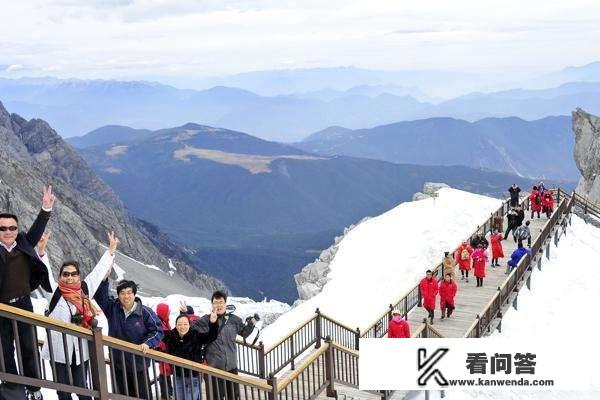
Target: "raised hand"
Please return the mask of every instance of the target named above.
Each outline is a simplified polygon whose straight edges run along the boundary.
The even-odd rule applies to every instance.
[[[213,306],[213,310],[212,308],[209,319],[211,323],[215,323],[217,320],[218,316]]]
[[[52,192],[52,187],[50,184],[48,187],[44,187],[43,191],[42,204],[42,208],[46,209],[47,210],[52,209],[53,206],[55,201],[55,196]]]
[[[36,247],[38,254],[41,256],[45,254],[45,251],[51,232],[50,230],[44,232]]]
[[[120,242],[116,235],[114,231],[109,231],[111,232],[107,232],[108,241],[109,243],[108,250],[112,256],[113,255],[114,255],[116,251],[117,247]]]
[[[186,314],[187,312],[187,304],[185,300],[181,300],[180,302],[180,306],[179,308],[180,312]]]

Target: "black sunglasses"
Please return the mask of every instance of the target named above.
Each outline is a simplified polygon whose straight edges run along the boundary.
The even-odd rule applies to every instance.
[[[1,232],[10,231],[15,231],[19,228],[16,226],[0,226],[0,230]]]
[[[75,271],[73,272],[63,272],[62,271],[61,276],[66,278],[67,277],[72,276],[70,277],[75,277],[80,275],[79,271]]]

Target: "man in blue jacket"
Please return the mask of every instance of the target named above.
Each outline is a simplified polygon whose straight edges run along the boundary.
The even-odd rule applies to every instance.
[[[120,281],[116,289],[118,298],[109,296],[108,287],[108,280],[104,280],[98,289],[94,298],[102,309],[108,321],[109,329],[108,335],[140,346],[141,351],[145,353],[150,349],[158,346],[164,335],[161,321],[152,309],[142,304],[140,299],[136,297],[137,289],[135,282],[127,280]],[[123,364],[121,351],[113,350],[111,356],[111,361],[115,368],[115,380],[118,393],[149,400],[148,386],[149,382],[147,371],[150,364],[144,357],[140,356],[133,357],[125,352],[125,363]],[[135,374],[133,360],[135,358]],[[126,382],[122,377],[125,373]]]
[[[531,255],[531,251],[530,250],[523,247],[523,242],[519,240],[517,249],[513,251],[512,255],[511,253],[511,258],[507,263],[506,275],[508,275],[519,263],[522,258],[527,254]]]

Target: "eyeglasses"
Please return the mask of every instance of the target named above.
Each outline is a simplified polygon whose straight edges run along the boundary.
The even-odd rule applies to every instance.
[[[17,230],[19,228],[16,226],[0,226],[0,230],[1,232],[10,231],[12,232]]]
[[[80,275],[79,271],[74,271],[72,272],[63,272],[62,271],[61,276],[66,278],[69,277],[76,277]]]

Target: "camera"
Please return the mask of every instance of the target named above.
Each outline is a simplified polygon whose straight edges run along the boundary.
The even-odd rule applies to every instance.
[[[83,315],[79,313],[76,314],[72,315],[71,316],[71,323],[78,325],[82,325],[81,324],[83,321]]]

